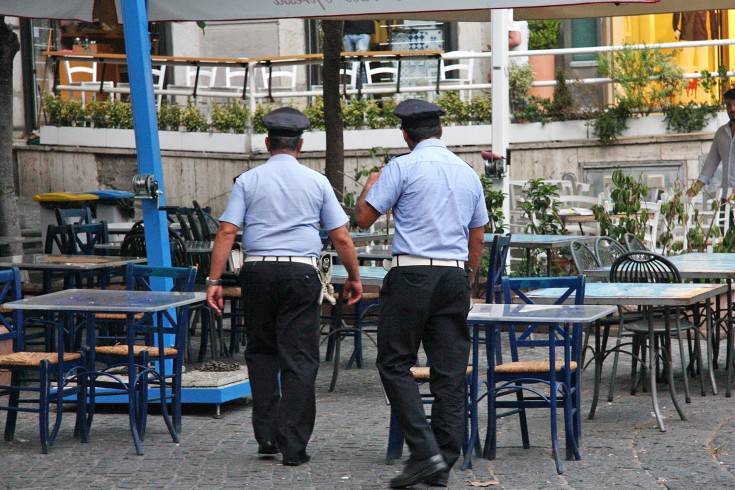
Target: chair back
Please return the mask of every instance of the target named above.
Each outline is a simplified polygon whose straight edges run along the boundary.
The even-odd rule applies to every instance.
[[[574,240],[570,246],[572,259],[577,270],[578,274],[584,274],[586,270],[601,266],[598,258],[590,248],[585,243],[580,240]]]
[[[653,283],[681,283],[681,277],[679,272],[675,265],[666,258],[650,251],[637,251],[632,251],[620,256],[613,262],[610,272],[610,282]]]
[[[383,82],[393,82],[397,79],[398,71],[397,65],[393,62],[388,65],[382,64],[378,64],[379,62],[372,61],[374,62],[365,62],[365,68],[367,76],[367,83],[371,84]]]
[[[72,235],[76,243],[77,253],[81,255],[95,255],[95,245],[109,243],[109,239],[107,223],[103,221],[90,224],[80,224],[70,225],[72,229]]]
[[[55,211],[56,220],[58,225],[77,224],[92,224],[92,217],[91,210],[88,206],[83,208],[75,209],[68,209],[56,208]]]
[[[505,235],[497,235],[493,238],[490,253],[486,289],[486,303],[502,303],[502,287],[501,280],[506,268],[507,258],[510,246],[511,234]]]
[[[193,201],[194,211],[198,219],[200,227],[204,240],[215,240],[220,224],[219,220],[213,217],[210,212],[200,206],[200,205],[197,201]]]
[[[121,245],[120,255],[126,257],[147,257],[147,252],[145,235],[142,227],[138,228],[134,227],[125,236]],[[189,258],[184,240],[178,232],[169,226],[168,230],[169,234],[169,241],[171,253],[171,262],[174,267],[189,267]]]
[[[56,253],[66,255],[77,255],[77,250],[76,241],[74,237],[71,225],[58,225],[48,224],[44,246],[44,254],[52,254]]]
[[[12,340],[14,352],[20,352],[25,349],[24,340],[22,310],[14,309],[12,310],[0,309],[0,326],[5,328],[5,332],[0,331],[0,342]],[[0,305],[8,302],[22,299],[20,280],[20,273],[17,267],[12,268],[0,271]]]
[[[463,83],[472,84],[474,69],[474,58],[464,58],[466,59],[446,61],[443,58],[440,63],[440,80],[457,80]],[[445,55],[458,54],[469,54],[469,52],[463,51],[451,51],[443,54]]]
[[[205,68],[188,66],[185,77],[187,86],[197,86],[198,89],[205,88],[210,88],[215,84],[218,67],[209,67]]]
[[[262,89],[275,88],[294,91],[296,89],[297,81],[297,65],[287,66],[280,66],[275,69],[271,64],[271,66],[263,67],[259,69],[261,76]]]
[[[634,234],[630,233],[627,233],[624,238],[628,251],[636,251],[638,250],[643,251],[647,251],[649,250],[643,241]]]
[[[197,272],[194,267],[162,267],[132,264],[128,264],[126,268],[126,286],[127,290],[153,291],[156,280],[171,280],[173,284],[169,291],[174,292],[192,292]],[[188,323],[189,305],[184,305],[177,308],[175,318],[168,311],[164,312],[164,316],[168,321],[168,325],[164,325],[163,328],[157,328],[144,318],[141,322],[135,322],[136,331],[146,334],[146,345],[153,345],[153,333],[159,333],[159,345],[163,345],[163,334],[174,334],[175,337],[170,344],[177,347],[178,356],[184,357],[182,345],[185,337],[184,333]]]
[[[562,328],[557,325],[543,324],[520,325],[508,324],[508,335],[512,361],[517,362],[519,358],[518,347],[551,347],[550,353],[553,353],[553,347],[561,346],[565,347],[565,358],[571,356],[572,360],[578,361],[580,353],[576,342],[566,334]],[[526,296],[525,291],[541,288],[558,288],[560,293],[554,304],[562,304],[572,297],[575,305],[580,305],[584,304],[585,276],[581,275],[566,277],[502,278],[505,303],[511,303],[513,293],[526,304],[535,304],[532,300]],[[577,338],[581,332],[581,326],[575,324],[572,333],[572,337]],[[548,333],[540,334],[535,338],[533,334],[542,326],[548,327]],[[495,353],[497,365],[502,363],[502,353],[499,348]]]
[[[595,240],[594,249],[595,254],[601,266],[609,266],[620,256],[627,252],[626,248],[617,241],[610,237],[599,237]]]
[[[67,84],[71,84],[85,82],[97,82],[97,71],[96,62],[72,65],[70,61],[64,61],[67,77]]]

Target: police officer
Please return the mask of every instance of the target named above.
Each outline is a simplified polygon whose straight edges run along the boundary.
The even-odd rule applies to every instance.
[[[319,223],[326,228],[348,273],[344,291],[351,305],[360,299],[362,291],[354,245],[345,225],[349,220],[338,202],[330,184],[324,176],[300,164],[297,159],[303,143],[302,132],[310,125],[307,117],[293,108],[281,108],[268,113],[263,121],[268,131],[266,146],[271,155],[267,162],[242,174],[237,178],[214,243],[207,293],[208,304],[220,315],[224,305],[220,278],[239,227],[243,228],[244,263],[240,273],[247,339],[245,355],[253,397],[252,421],[260,455],[271,456],[281,452],[284,465],[298,466],[310,460],[306,447],[312,433],[316,416],[315,387],[319,354],[319,301],[321,285],[315,266],[321,250]]]
[[[442,132],[440,117],[445,112],[439,107],[421,100],[407,100],[396,106],[395,113],[401,120],[403,137],[412,152],[392,159],[381,171],[370,175],[356,206],[357,222],[362,227],[370,226],[382,214],[393,208],[395,228],[390,269],[384,280],[381,296],[382,307],[379,318],[377,366],[386,392],[411,452],[403,472],[390,481],[390,488],[403,488],[422,482],[437,486],[446,486],[450,469],[459,457],[464,429],[464,383],[471,342],[466,320],[470,305],[470,285],[481,256],[483,244],[483,228],[488,219],[482,186],[473,168],[448,150],[440,139]],[[427,420],[416,383],[410,371],[417,363],[417,351],[422,342],[430,367],[430,385],[434,398],[430,425]]]

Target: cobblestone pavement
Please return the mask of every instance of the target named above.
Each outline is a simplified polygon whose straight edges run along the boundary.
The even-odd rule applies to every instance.
[[[0,441],[0,488],[103,488],[122,489],[143,488],[202,489],[215,488],[380,489],[402,468],[384,465],[389,413],[374,364],[374,348],[368,346],[366,368],[342,371],[335,392],[328,393],[331,363],[322,363],[317,386],[318,419],[309,450],[313,461],[300,467],[283,467],[278,460],[258,459],[250,421],[250,406],[242,399],[223,405],[222,418],[215,420],[213,406],[186,406],[181,444],[173,444],[159,416],[150,416],[143,457],[135,455],[123,409],[108,407],[95,417],[90,444],[82,444],[72,438],[73,412],[65,412],[60,433],[50,455],[41,455],[35,421],[28,415],[21,415],[15,442]],[[498,457],[494,462],[475,458],[472,471],[452,470],[449,488],[472,488],[472,483],[496,482],[491,488],[518,489],[562,488],[588,489],[615,486],[630,488],[735,488],[735,432],[733,399],[724,398],[724,373],[717,373],[721,394],[700,396],[698,381],[693,380],[692,403],[683,405],[689,420],[679,420],[664,386],[660,386],[660,399],[668,430],[660,433],[651,412],[650,394],[628,395],[627,359],[619,375],[615,400],[608,404],[604,398],[593,421],[583,420],[582,461],[567,461],[564,475],[555,474],[550,448],[546,410],[530,410],[531,449],[522,450],[516,417],[500,420]],[[585,411],[591,398],[592,374],[590,369],[583,375]],[[484,409],[480,415],[483,428],[487,419]]]

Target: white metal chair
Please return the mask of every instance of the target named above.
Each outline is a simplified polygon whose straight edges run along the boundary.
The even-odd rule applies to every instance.
[[[82,103],[86,104],[86,92],[93,94],[100,90],[100,83],[97,78],[97,63],[95,62],[81,64],[77,63],[73,64],[68,60],[63,61],[67,77],[66,84],[72,86],[78,86],[83,89],[79,92]],[[114,82],[110,81],[105,81],[102,85],[102,89],[110,89],[114,88]],[[76,98],[74,91],[70,91],[70,98]]]
[[[367,84],[369,85],[379,83],[384,83],[386,82],[395,83],[398,76],[398,68],[396,62],[388,62],[391,64],[377,64],[380,63],[384,63],[386,62],[370,61],[365,61],[365,68],[367,76]]]
[[[641,213],[646,212],[653,215],[647,219],[647,221],[645,234],[643,240],[651,251],[660,252],[660,248],[658,244],[659,225],[661,218],[661,208],[662,200],[657,202],[641,201]]]
[[[447,64],[443,58],[440,63],[440,78],[441,82],[452,82],[461,85],[471,84],[473,80],[474,68],[474,58],[467,58],[465,59],[452,61],[453,64]],[[470,90],[465,91],[460,91],[460,98],[463,100],[471,100],[472,94]],[[463,51],[450,51],[443,55],[452,55],[471,54],[471,52]]]
[[[166,66],[161,64],[160,68],[152,68],[151,73],[152,73],[154,90],[157,94],[156,98],[157,108],[161,108],[162,100],[163,96],[162,91],[164,87],[165,80]],[[130,83],[118,83],[117,89],[121,89],[119,93],[129,93]]]
[[[291,66],[263,67],[259,67],[260,77],[260,84],[259,88],[267,90],[272,89],[295,91],[297,83],[297,68],[296,64]]]

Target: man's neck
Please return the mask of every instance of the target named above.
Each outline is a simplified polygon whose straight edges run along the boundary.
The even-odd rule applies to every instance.
[[[297,158],[299,153],[295,151],[285,150],[275,150],[270,152],[271,157],[272,156],[279,155],[283,154],[291,156],[295,158]]]

